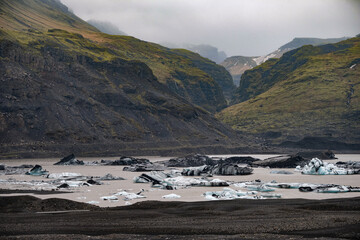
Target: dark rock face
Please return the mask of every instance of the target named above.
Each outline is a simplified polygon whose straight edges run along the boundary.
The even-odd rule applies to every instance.
[[[195,155],[189,155],[184,157],[180,157],[173,159],[167,160],[169,161],[164,161],[163,164],[167,167],[193,167],[207,165],[212,165],[216,164],[216,161],[215,161],[209,157],[204,155],[197,154]]]
[[[80,160],[78,160],[76,159],[74,154],[70,154],[69,156],[63,158],[58,162],[53,165],[84,165],[84,162]]]
[[[219,164],[212,167],[210,171],[211,174],[218,175],[248,175],[252,173],[253,171],[253,169],[248,167],[240,167],[236,165],[232,164],[224,163],[223,164]]]
[[[150,160],[146,159],[130,157],[123,156],[118,160],[113,161],[109,160],[101,160],[101,164],[108,165],[126,165],[143,164],[150,164]]]
[[[267,167],[274,168],[294,168],[299,165],[303,167],[305,165],[310,161],[308,160],[307,160],[300,156],[296,156],[287,155],[283,156],[279,156],[270,158],[264,160],[256,161],[251,164],[253,166]]]
[[[121,149],[139,151],[144,148],[150,149],[188,147],[192,148],[198,146],[231,146],[239,137],[229,128],[224,126],[207,112],[194,106],[179,96],[174,94],[165,86],[157,81],[152,72],[145,64],[137,61],[127,61],[120,59],[109,61],[99,61],[87,56],[67,50],[50,39],[40,44],[36,49],[16,42],[0,38],[0,72],[6,73],[1,75],[0,140],[1,152],[15,151],[30,149],[34,152],[55,151],[75,151],[79,154],[93,152],[99,153],[108,151],[117,152]],[[19,141],[25,141],[25,144],[18,145]],[[67,38],[72,39],[72,35],[68,33]],[[94,50],[103,51],[100,47]]]

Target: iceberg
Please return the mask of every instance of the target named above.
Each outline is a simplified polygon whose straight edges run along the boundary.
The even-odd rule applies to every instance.
[[[301,172],[302,174],[313,175],[348,175],[353,174],[355,173],[353,169],[350,169],[340,168],[333,164],[325,162],[317,158],[313,158],[308,164],[304,166]]]
[[[32,169],[27,172],[26,171],[26,175],[38,176],[47,175],[48,173],[48,171],[41,169],[43,168],[39,165],[35,165]]]

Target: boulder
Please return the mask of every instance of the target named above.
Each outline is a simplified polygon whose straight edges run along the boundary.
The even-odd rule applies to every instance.
[[[53,165],[84,165],[84,162],[76,159],[74,154],[72,154],[63,158],[58,162]]]

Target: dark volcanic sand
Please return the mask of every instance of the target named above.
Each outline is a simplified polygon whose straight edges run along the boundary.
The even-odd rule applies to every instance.
[[[196,202],[159,202],[149,201],[137,203],[131,206],[114,208],[100,208],[86,204],[74,202],[62,199],[52,199],[42,200],[30,196],[0,197],[0,239],[18,238],[33,239],[121,239],[290,239],[310,238],[316,237],[325,239],[334,238],[360,239],[360,198],[323,200],[319,201],[299,199],[275,200],[243,200]],[[48,213],[36,213],[57,210],[91,210],[82,212]]]

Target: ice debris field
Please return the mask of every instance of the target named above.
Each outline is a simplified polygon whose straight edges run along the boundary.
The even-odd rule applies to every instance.
[[[189,201],[251,199],[255,200],[300,197],[306,198],[311,194],[317,194],[321,193],[334,194],[338,197],[338,193],[360,195],[360,189],[358,185],[342,184],[341,176],[333,176],[330,182],[318,181],[323,179],[329,181],[328,175],[349,175],[345,182],[358,183],[360,166],[358,161],[353,161],[330,163],[317,158],[307,159],[288,157],[272,157],[268,160],[246,157],[236,157],[216,159],[201,155],[155,162],[141,158],[123,157],[114,161],[106,160],[87,162],[76,159],[74,155],[70,155],[55,163],[46,162],[45,164],[49,170],[44,169],[40,164],[33,165],[25,164],[18,166],[0,165],[0,189],[21,190],[42,191],[50,191],[62,197],[97,205],[104,206],[110,204],[128,205],[134,202],[146,200],[175,201]],[[267,166],[262,166],[267,160],[269,165],[289,163],[294,167],[294,158],[300,164],[295,167],[287,168],[271,168]],[[82,170],[77,172],[55,170],[65,170]],[[93,173],[103,173],[100,177]],[[310,180],[292,182],[291,180]],[[310,195],[312,199],[317,197],[313,195]],[[328,194],[325,198],[332,196]]]

